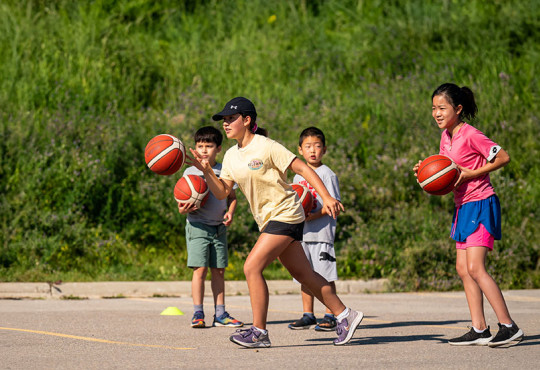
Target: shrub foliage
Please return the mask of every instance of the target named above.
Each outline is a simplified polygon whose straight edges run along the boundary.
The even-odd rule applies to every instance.
[[[439,131],[430,117],[430,93],[443,81],[472,87],[480,109],[475,125],[509,152],[513,162],[491,176],[503,207],[503,237],[489,257],[488,268],[503,288],[540,288],[539,258],[540,150],[538,139],[540,6],[537,1],[357,1],[319,0],[285,1],[239,0],[174,1],[106,0],[88,2],[28,0],[0,3],[0,277],[2,281],[87,280],[164,280],[189,279],[184,236],[185,218],[177,213],[171,190],[181,173],[166,177],[151,174],[144,163],[143,150],[148,140],[158,133],[172,133],[192,147],[194,130],[213,123],[210,118],[231,97],[242,95],[253,99],[259,111],[259,123],[270,131],[270,136],[295,151],[300,130],[313,124],[327,133],[328,153],[323,160],[339,175],[345,213],[339,217],[336,245],[341,279],[390,278],[394,290],[457,289],[461,284],[454,269],[455,251],[448,235],[453,206],[451,196],[431,197],[421,191],[411,171],[414,162],[438,151]],[[243,279],[242,263],[259,233],[241,194],[238,211],[229,233],[231,261],[226,278]],[[289,278],[286,272],[277,262],[266,271],[269,278]],[[224,150],[234,143],[225,140]]]

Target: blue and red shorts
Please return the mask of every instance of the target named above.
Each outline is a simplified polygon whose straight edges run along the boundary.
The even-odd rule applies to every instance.
[[[450,236],[456,243],[457,249],[464,249],[470,246],[484,246],[493,249],[493,240],[501,240],[501,213],[499,199],[495,194],[486,199],[478,201],[466,203],[455,209],[452,224]]]

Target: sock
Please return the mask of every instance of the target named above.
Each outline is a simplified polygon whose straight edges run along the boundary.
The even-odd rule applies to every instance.
[[[345,308],[345,310],[337,316],[337,321],[341,323],[341,322],[344,318],[348,316],[350,311],[349,308]]]
[[[265,335],[268,333],[267,330],[261,329],[254,326],[252,327],[254,328],[258,331]]]
[[[204,312],[203,309],[203,304],[199,304],[201,305],[194,305],[194,312],[195,312],[199,311]]]
[[[216,305],[215,308],[215,316],[217,317],[221,317],[225,312],[225,305]]]
[[[315,319],[315,316],[313,312],[304,312],[303,315],[308,316],[310,318]]]
[[[475,327],[473,325],[472,327],[476,333],[480,334],[484,332],[484,331],[488,329],[480,330]]]
[[[513,325],[513,323],[507,324],[502,323],[502,325],[506,326],[507,328],[511,328]]]

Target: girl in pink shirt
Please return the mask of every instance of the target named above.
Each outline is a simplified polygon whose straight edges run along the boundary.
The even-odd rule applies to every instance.
[[[438,87],[432,95],[432,115],[442,132],[439,153],[452,159],[461,171],[454,190],[455,211],[452,223],[451,236],[456,242],[456,269],[463,283],[472,321],[472,328],[465,335],[449,340],[450,345],[487,345],[494,347],[523,339],[523,332],[512,320],[503,296],[497,284],[485,269],[485,261],[487,252],[493,249],[494,239],[501,239],[501,222],[499,201],[490,181],[489,173],[509,164],[510,157],[501,147],[488,138],[480,131],[465,122],[475,119],[477,108],[473,93],[469,88],[447,83]],[[484,294],[492,307],[499,321],[499,330],[496,336],[492,336],[486,322],[483,307],[483,298]],[[416,175],[421,162],[417,162],[413,169]]]

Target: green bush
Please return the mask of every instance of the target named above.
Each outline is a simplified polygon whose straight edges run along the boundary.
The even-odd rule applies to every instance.
[[[472,87],[481,111],[475,125],[509,152],[513,162],[491,176],[503,207],[503,239],[488,258],[488,268],[503,288],[540,288],[539,245],[540,161],[538,135],[540,7],[519,1],[307,1],[251,1],[150,2],[135,0],[80,2],[76,1],[2,1],[0,16],[0,281],[79,280],[189,280],[184,237],[185,218],[177,213],[171,190],[180,175],[158,176],[147,169],[142,156],[148,139],[160,133],[173,133],[191,147],[195,129],[213,123],[210,118],[230,98],[241,95],[251,98],[257,106],[260,124],[269,130],[271,136],[295,152],[300,130],[315,124],[327,133],[328,153],[324,161],[338,174],[346,212],[339,217],[336,244],[340,277],[344,279],[390,278],[394,290],[457,289],[461,284],[454,269],[455,251],[448,235],[453,206],[451,196],[431,197],[421,191],[410,169],[416,161],[437,152],[440,133],[430,118],[430,93],[444,81]],[[239,194],[239,208],[229,234],[231,253],[227,279],[243,279],[242,263],[259,234],[243,196]],[[267,270],[267,278],[290,278],[277,262]],[[234,144],[226,140],[224,150]]]

